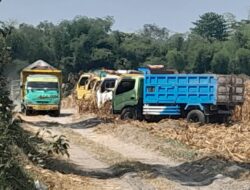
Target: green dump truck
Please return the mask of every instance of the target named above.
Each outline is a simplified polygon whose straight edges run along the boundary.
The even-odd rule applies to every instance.
[[[27,115],[31,115],[33,113],[40,111],[48,112],[50,114],[54,116],[60,116],[61,96],[62,72],[59,70],[53,67],[47,63],[41,60],[39,60],[25,68],[21,72],[21,77],[20,75],[21,83],[21,106],[22,112]]]

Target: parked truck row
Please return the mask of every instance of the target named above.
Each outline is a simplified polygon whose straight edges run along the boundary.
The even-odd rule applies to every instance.
[[[214,121],[226,122],[230,117],[236,105],[242,104],[244,100],[244,79],[235,75],[196,74],[179,74],[172,71],[166,70],[162,67],[146,67],[136,70],[101,70],[82,74],[76,84],[74,92],[76,99],[81,100],[88,101],[96,99],[97,108],[101,108],[106,102],[112,102],[112,114],[119,114],[121,119],[135,119],[151,121],[157,121],[166,117],[187,118],[187,120],[202,123]],[[47,111],[56,116],[60,114],[61,92],[62,76],[61,71],[56,69],[41,60],[24,69],[21,73],[22,110],[27,114],[34,111],[42,110]]]

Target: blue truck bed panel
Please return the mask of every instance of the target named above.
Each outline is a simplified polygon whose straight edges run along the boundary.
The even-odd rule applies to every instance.
[[[192,104],[196,105],[201,104],[216,104],[217,90],[217,80],[216,75],[204,74],[152,74],[144,73],[144,94],[143,103],[146,104]]]

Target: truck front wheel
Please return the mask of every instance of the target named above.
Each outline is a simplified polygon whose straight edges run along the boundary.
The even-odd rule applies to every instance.
[[[60,115],[60,110],[52,110],[54,111],[50,111],[50,115],[53,117],[59,117]]]
[[[187,121],[190,122],[198,122],[204,124],[205,122],[205,116],[203,112],[199,110],[194,110],[190,111],[187,115]]]
[[[134,108],[130,107],[126,108],[125,108],[122,110],[120,118],[123,120],[133,120],[137,119],[136,112],[136,110]]]
[[[32,113],[32,111],[27,109],[26,107],[24,111],[24,112],[26,116],[30,116]]]

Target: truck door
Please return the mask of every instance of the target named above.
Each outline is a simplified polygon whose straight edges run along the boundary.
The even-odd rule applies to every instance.
[[[88,85],[89,77],[87,76],[82,76],[77,85],[76,94],[77,92],[77,99],[82,99],[84,94],[85,94],[86,88],[87,83]]]
[[[112,90],[114,89],[115,85],[115,83],[117,79],[108,79],[104,80],[102,84],[99,93],[100,91],[100,106],[104,104],[106,102],[110,100],[112,100],[113,93]]]
[[[123,108],[128,106],[132,106],[136,105],[138,101],[137,101],[136,97],[135,82],[136,82],[135,79],[122,79],[118,85],[116,89],[114,98],[113,99],[113,109],[114,111],[118,111],[120,112]]]

